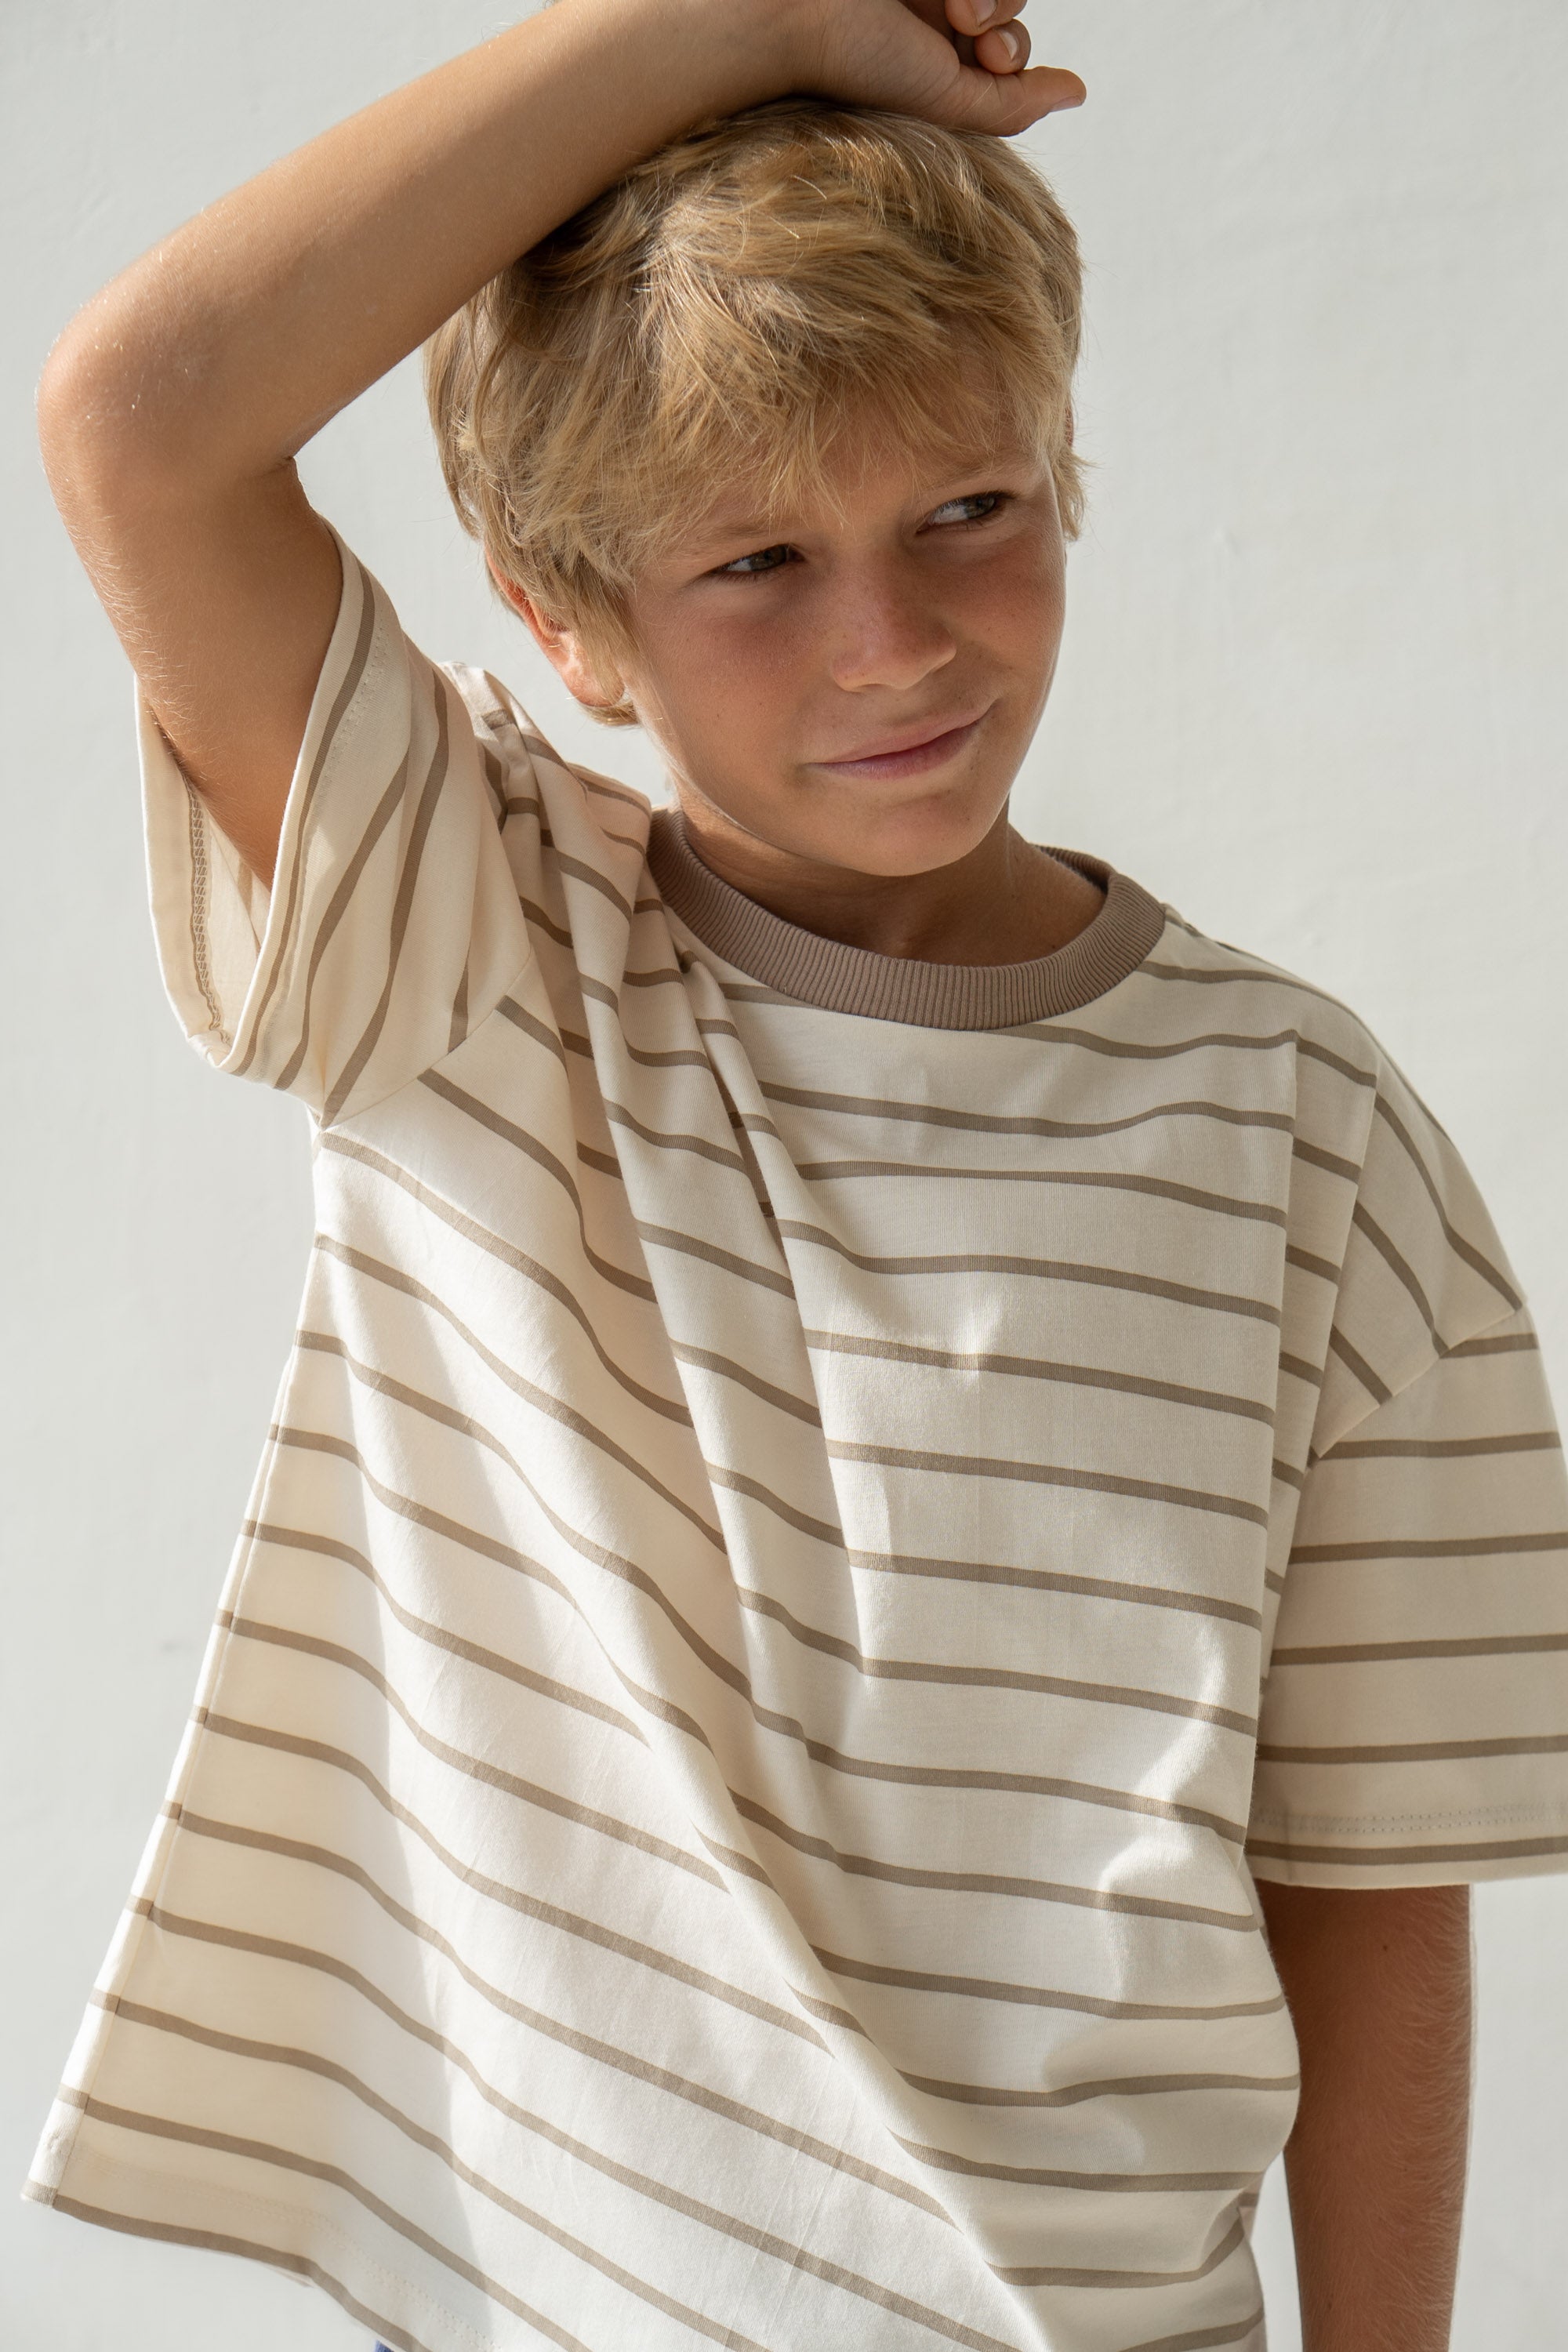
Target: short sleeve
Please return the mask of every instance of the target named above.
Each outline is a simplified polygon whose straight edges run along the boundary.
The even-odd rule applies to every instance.
[[[340,608],[291,781],[271,890],[247,867],[183,770],[137,688],[150,899],[164,986],[189,1040],[217,1069],[295,1093],[326,1123],[381,1101],[443,1057],[504,993],[530,960],[530,939],[500,830],[505,803],[494,760],[454,678],[406,639],[385,592],[339,537],[343,578]]]
[[[1310,1464],[1301,1498],[1264,1694],[1247,1854],[1257,1878],[1305,1885],[1378,1886],[1455,1883],[1568,1868],[1568,1478],[1533,1321],[1524,1305],[1442,1352]]]

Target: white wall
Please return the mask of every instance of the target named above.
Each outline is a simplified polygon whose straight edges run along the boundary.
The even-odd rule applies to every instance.
[[[1026,832],[1106,855],[1201,924],[1342,993],[1366,1017],[1470,1160],[1534,1307],[1568,1417],[1568,1262],[1560,1217],[1568,1100],[1563,1058],[1568,478],[1561,457],[1568,370],[1568,15],[1552,0],[1169,0],[1037,3],[1039,49],[1085,73],[1091,102],[1032,142],[1081,227],[1091,271],[1081,436],[1098,466],[1058,692],[1016,799]],[[0,1363],[8,1556],[4,2032],[3,2179],[18,2183],[171,1760],[291,1328],[310,1232],[305,1126],[292,1108],[205,1074],[162,1000],[143,906],[128,669],[48,504],[31,433],[32,384],[53,335],[100,283],[189,214],[335,119],[507,21],[478,0],[5,0],[3,58],[5,600],[6,1079],[12,1341]],[[1563,2339],[1568,1879],[1548,1876],[1481,1890],[1479,2096],[1456,2344],[1464,2352],[1533,2352]],[[8,2352],[248,2352],[363,2345],[336,2307],[248,2264],[115,2237],[12,2201],[0,2197],[0,2338]],[[307,486],[385,583],[426,650],[500,671],[571,753],[657,788],[647,746],[585,722],[489,597],[447,506],[407,366],[306,453]],[[1259,2227],[1277,2352],[1297,2352],[1288,2240],[1275,2174]]]

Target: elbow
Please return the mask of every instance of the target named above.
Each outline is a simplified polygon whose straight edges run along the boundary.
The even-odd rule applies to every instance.
[[[36,411],[39,448],[51,492],[68,524],[78,509],[126,492],[139,476],[157,469],[155,436],[143,430],[140,415],[135,356],[89,328],[80,318],[68,326],[48,354],[37,388]]]
[[[112,286],[70,320],[47,355],[37,389],[36,414],[40,454],[52,495],[69,529],[77,517],[121,512],[132,516],[150,504],[165,505],[188,494],[201,452],[193,436],[189,359],[175,361],[166,341],[149,333],[140,305],[117,299]]]

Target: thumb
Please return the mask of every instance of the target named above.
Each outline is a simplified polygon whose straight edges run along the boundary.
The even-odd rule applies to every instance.
[[[994,74],[981,67],[965,65],[943,90],[939,119],[951,127],[973,129],[1007,136],[1018,134],[1049,113],[1081,106],[1087,96],[1086,86],[1075,73],[1064,68],[1033,66],[1013,74]]]

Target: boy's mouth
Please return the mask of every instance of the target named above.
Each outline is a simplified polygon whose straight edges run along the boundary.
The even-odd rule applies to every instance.
[[[962,718],[927,719],[876,740],[849,755],[808,763],[845,774],[868,777],[910,775],[942,764],[963,749],[973,734],[991,706],[984,706],[978,711]]]

